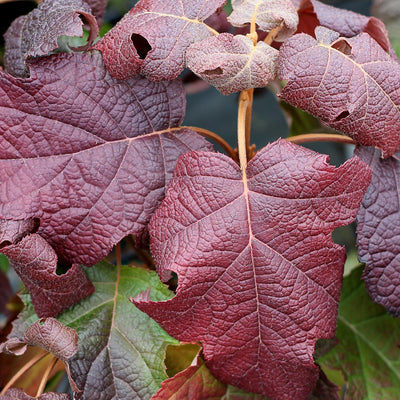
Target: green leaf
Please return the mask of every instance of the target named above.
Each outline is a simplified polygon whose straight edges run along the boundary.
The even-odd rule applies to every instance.
[[[349,276],[344,279],[342,295],[340,300],[337,333],[339,344],[317,362],[326,370],[328,368],[341,370],[347,382],[346,400],[374,400],[379,399],[398,400],[400,391],[400,353],[399,349],[400,329],[400,320],[392,318],[383,307],[372,302],[365,290],[364,283],[361,279],[362,268],[356,268]]]
[[[1,254],[0,255],[0,271],[7,273],[7,272],[9,268],[9,263],[8,259],[5,255]]]
[[[116,267],[106,262],[101,262],[91,268],[84,269],[96,289],[95,293],[58,316],[59,321],[77,331],[79,338],[78,351],[74,357],[69,360],[72,376],[78,387],[84,392],[80,394],[85,400],[100,399],[105,400],[119,398],[149,399],[160,387],[161,382],[167,378],[164,365],[165,351],[168,344],[177,345],[179,342],[168,335],[151,319],[135,307],[129,300],[129,296],[134,296],[151,287],[150,297],[157,302],[171,298],[173,295],[159,279],[155,272],[126,266]],[[11,334],[19,337],[29,325],[37,319],[29,302]],[[24,300],[28,300],[25,294]]]

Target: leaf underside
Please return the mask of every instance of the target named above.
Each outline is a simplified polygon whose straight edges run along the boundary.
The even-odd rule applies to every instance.
[[[305,399],[313,388],[318,377],[318,369],[314,364],[312,356],[316,339],[331,337],[335,331],[337,303],[339,298],[345,250],[331,241],[331,231],[339,226],[348,224],[354,219],[370,178],[370,171],[359,159],[354,158],[338,169],[326,164],[326,157],[281,140],[264,148],[250,161],[244,179],[238,166],[230,159],[220,154],[192,152],[181,157],[164,201],[150,222],[151,246],[162,279],[169,279],[169,271],[177,272],[179,284],[176,295],[172,300],[160,303],[150,301],[146,292],[134,299],[134,303],[153,318],[174,337],[184,341],[198,340],[203,343],[206,362],[212,373],[223,382],[277,399]]]

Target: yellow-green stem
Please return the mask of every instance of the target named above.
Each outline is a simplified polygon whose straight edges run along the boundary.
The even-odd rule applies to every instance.
[[[350,144],[354,145],[357,143],[349,137],[342,135],[338,134],[322,133],[314,133],[312,134],[303,134],[286,138],[286,140],[296,144],[308,143],[315,142],[333,142]]]
[[[43,393],[50,376],[51,372],[55,366],[58,361],[58,358],[53,356],[53,360],[50,362],[45,371],[43,375],[38,389],[36,395],[36,397],[40,397]]]
[[[244,172],[247,166],[247,162],[249,158],[250,144],[249,146],[250,140],[251,116],[254,89],[250,89],[241,92],[239,97],[238,118],[238,146],[239,160],[240,166],[243,172]]]

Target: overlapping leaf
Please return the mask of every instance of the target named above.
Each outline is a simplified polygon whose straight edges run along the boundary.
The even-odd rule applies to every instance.
[[[6,311],[6,306],[13,293],[9,280],[7,276],[4,272],[0,270],[0,313],[5,313]]]
[[[316,116],[329,126],[347,134],[361,144],[368,146],[376,146],[381,149],[385,158],[400,150],[400,65],[396,62],[365,32],[352,39],[339,38],[333,31],[320,27],[316,31],[317,40],[306,34],[299,34],[292,37],[281,47],[278,65],[278,76],[289,81],[280,94],[282,99]]]
[[[92,41],[98,36],[98,28],[95,17],[91,13],[91,9],[84,0],[42,0],[38,7],[28,14],[20,17],[15,20],[5,34],[5,58],[4,60],[6,71],[16,76],[25,77],[29,76],[29,70],[25,62],[27,56],[36,56],[45,55],[58,47],[57,39],[62,35],[75,36],[83,36],[83,22],[81,16],[88,22],[90,29],[88,44],[91,45]]]
[[[298,32],[302,32],[313,35],[316,27],[320,25],[340,33],[340,35],[348,38],[353,37],[363,32],[367,33],[377,41],[382,47],[386,51],[390,53],[394,60],[398,59],[390,43],[388,33],[383,22],[374,17],[369,17],[350,11],[338,8],[322,3],[317,0],[303,0],[297,4],[299,8],[299,19]]]
[[[87,400],[94,400],[130,399],[147,400],[159,390],[162,381],[166,379],[164,360],[166,346],[172,344],[177,345],[177,341],[169,336],[149,317],[135,308],[129,301],[129,296],[137,294],[151,287],[151,298],[158,301],[170,299],[172,294],[159,280],[156,273],[137,268],[124,266],[117,267],[102,261],[94,267],[84,269],[96,288],[95,294],[77,304],[59,316],[58,320],[67,326],[76,330],[79,336],[78,351],[68,362],[72,377],[82,392],[75,397]],[[36,318],[28,301],[28,307],[19,317],[10,336],[19,336]]]
[[[400,321],[391,317],[382,306],[373,303],[366,292],[361,277],[362,268],[358,268],[344,279],[342,295],[340,301],[337,334],[340,343],[326,355],[317,362],[324,367],[337,369],[342,371],[347,382],[346,399],[353,400],[363,399],[368,400],[382,399],[389,400],[397,400],[400,389],[400,353],[398,343],[398,339],[400,335]]]
[[[155,81],[176,79],[185,67],[185,53],[190,44],[212,36],[214,32],[203,21],[224,4],[226,0],[203,0],[199,1],[185,0],[178,1],[174,0],[141,0],[136,5],[103,39],[96,44],[96,48],[102,51],[106,65],[112,76],[119,79],[126,79],[140,73]]]
[[[36,60],[31,66],[33,77],[24,81],[5,74],[0,74],[0,170],[0,217],[8,220],[35,217],[40,218],[39,234],[45,238],[55,250],[61,261],[68,264],[75,262],[90,266],[105,256],[114,244],[130,233],[141,235],[146,228],[148,220],[164,196],[164,189],[181,154],[194,149],[210,149],[210,145],[192,131],[178,127],[184,116],[185,99],[182,85],[179,81],[155,83],[139,77],[125,82],[117,82],[107,72],[99,54],[60,54]]]
[[[157,262],[159,275],[167,280],[169,271],[177,272],[179,285],[176,296],[171,300],[163,302],[151,302],[146,292],[135,298],[134,303],[153,318],[173,336],[184,341],[198,340],[202,342],[207,365],[216,378],[236,386],[277,399],[306,399],[318,379],[318,369],[314,364],[312,356],[316,339],[333,336],[335,330],[337,309],[345,255],[344,249],[332,242],[331,233],[336,227],[347,224],[354,219],[370,178],[369,168],[356,157],[337,169],[325,163],[327,157],[281,140],[264,148],[250,161],[245,176],[234,162],[221,154],[191,152],[181,157],[169,186],[166,198],[151,220],[152,251]]]
[[[268,32],[277,27],[283,25],[277,36],[274,39],[278,41],[283,41],[285,40],[296,31],[298,22],[299,21],[297,11],[293,4],[290,0],[235,0],[231,2],[233,10],[228,19],[234,26],[241,27],[251,23],[255,23],[259,29]]]
[[[57,255],[45,239],[34,232],[37,228],[37,222],[33,219],[18,221],[8,221],[0,220],[0,236],[1,252],[9,258],[14,269],[30,292],[36,312],[40,317],[55,316],[75,303],[93,293],[94,288],[79,265],[75,264],[65,274],[61,275],[56,274],[57,264]]]
[[[258,87],[265,87],[271,79],[274,79],[276,74],[276,67],[279,51],[261,41],[255,46],[250,38],[242,35],[234,36],[228,33],[224,33],[193,44],[190,46],[186,54],[188,67],[203,79],[216,87],[222,93],[226,95],[232,93]]]
[[[365,278],[366,288],[373,301],[383,305],[393,316],[400,316],[400,200],[399,196],[400,174],[400,160],[395,156],[382,161],[380,151],[373,148],[361,147],[357,149],[356,154],[370,166],[373,172],[371,184],[368,189],[363,200],[358,216],[357,237],[359,260],[367,264],[362,278]]]
[[[43,394],[38,397],[32,397],[23,392],[23,391],[24,390],[12,388],[14,389],[10,389],[0,398],[3,400],[71,400],[71,398],[69,394],[51,392]]]
[[[106,7],[108,0],[84,0],[89,6],[91,9],[93,15],[95,16],[99,26],[100,26]]]

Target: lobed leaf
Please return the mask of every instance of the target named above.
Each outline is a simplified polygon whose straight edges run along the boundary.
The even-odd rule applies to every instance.
[[[268,82],[276,77],[276,67],[279,51],[261,41],[255,46],[250,38],[240,35],[234,36],[228,33],[221,34],[201,41],[193,44],[189,47],[186,54],[188,67],[203,79],[217,88],[221,93],[225,95],[252,88],[263,87],[267,86]]]
[[[298,34],[286,41],[280,50],[278,65],[278,76],[288,82],[280,94],[281,98],[293,105],[309,112],[331,127],[349,135],[359,143],[368,146],[376,146],[382,150],[383,157],[387,157],[400,150],[400,65],[396,62],[365,32],[352,39],[341,38],[335,32],[319,27],[316,31],[317,40],[306,34]]]
[[[46,55],[53,50],[57,49],[58,45],[57,40],[61,35],[76,36],[83,36],[83,22],[81,18],[83,17],[90,27],[90,33],[88,41],[89,46],[98,35],[98,26],[95,18],[91,13],[91,9],[84,0],[44,0],[39,3],[38,7],[26,15],[18,18],[13,22],[5,34],[5,55],[4,62],[6,71],[14,76],[25,77],[29,77],[29,69],[25,62],[26,58],[30,56],[37,56]]]
[[[397,57],[391,45],[386,27],[382,21],[374,17],[368,17],[351,11],[338,8],[322,3],[317,0],[302,0],[301,2],[297,2],[299,18],[298,32],[303,32],[313,36],[316,26],[322,26],[338,32],[342,36],[349,38],[353,37],[363,32],[367,33],[380,44],[383,50],[390,53],[394,60],[398,61]]]
[[[116,267],[104,261],[91,268],[84,269],[96,289],[94,295],[82,301],[58,316],[58,320],[65,325],[76,330],[79,336],[78,351],[68,362],[73,380],[83,392],[75,394],[77,399],[94,400],[129,399],[148,400],[160,387],[161,382],[167,378],[165,371],[164,360],[166,346],[172,344],[177,345],[177,341],[169,336],[152,320],[129,303],[129,296],[137,294],[151,287],[151,298],[158,301],[170,299],[172,294],[159,280],[156,273],[142,269],[126,266]],[[26,300],[27,306],[14,324],[10,337],[20,336],[27,326],[37,319],[32,310],[30,303]]]
[[[56,274],[57,264],[57,255],[45,239],[34,232],[37,224],[34,218],[20,221],[8,221],[0,220],[0,226],[1,252],[9,258],[14,269],[31,294],[35,310],[40,317],[55,316],[75,303],[93,293],[94,288],[79,265],[75,264],[65,274],[61,275]]]
[[[342,371],[347,382],[346,399],[351,400],[363,399],[368,400],[382,399],[389,400],[397,400],[400,387],[400,353],[398,343],[400,332],[400,321],[389,316],[382,306],[373,303],[366,292],[361,277],[362,268],[356,268],[349,276],[344,278],[342,295],[340,300],[337,333],[339,344],[317,362],[324,368],[337,369]]]
[[[284,41],[296,31],[299,20],[296,8],[290,0],[233,0],[232,5],[233,10],[228,19],[228,20],[233,26],[242,27],[248,24],[253,23],[257,24],[258,29],[268,32],[277,27],[282,25],[282,28],[274,39],[277,41]]]
[[[334,336],[345,253],[344,249],[332,242],[331,231],[354,220],[370,178],[368,167],[355,157],[337,169],[325,163],[327,157],[281,140],[262,149],[249,163],[244,176],[235,162],[221,154],[194,152],[183,155],[179,160],[165,199],[150,221],[151,249],[156,261],[159,275],[165,280],[169,278],[170,271],[177,273],[179,283],[176,295],[173,299],[162,302],[150,301],[147,291],[134,298],[134,304],[153,318],[170,334],[182,341],[202,341],[207,366],[215,377],[223,382],[277,399],[306,399],[318,379],[318,369],[312,360],[316,339]]]
[[[115,244],[128,234],[141,235],[146,231],[148,220],[163,198],[165,189],[179,156],[187,151],[211,149],[211,144],[192,131],[178,127],[184,117],[185,101],[183,86],[179,81],[155,83],[139,77],[124,82],[116,81],[107,73],[100,54],[60,54],[32,61],[32,78],[24,80],[0,73],[0,168],[3,172],[0,177],[0,217],[9,220],[18,220],[33,217],[41,219],[38,233],[54,248],[61,262],[68,265],[75,262],[90,266],[105,256]]]
[[[374,148],[360,147],[356,151],[357,155],[369,165],[372,171],[372,180],[362,202],[357,218],[357,242],[359,259],[366,264],[363,276],[367,290],[373,301],[382,305],[394,316],[400,316],[400,246],[399,242],[400,236],[400,201],[398,188],[400,184],[400,160],[395,156],[382,161],[380,151]]]
[[[106,65],[112,76],[118,79],[127,79],[140,73],[154,81],[171,80],[176,79],[186,66],[185,55],[186,49],[193,43],[212,36],[215,32],[203,22],[219,8],[225,4],[225,0],[202,0],[198,1],[186,0],[141,0],[136,5],[124,18],[97,43],[95,48],[102,51]]]

